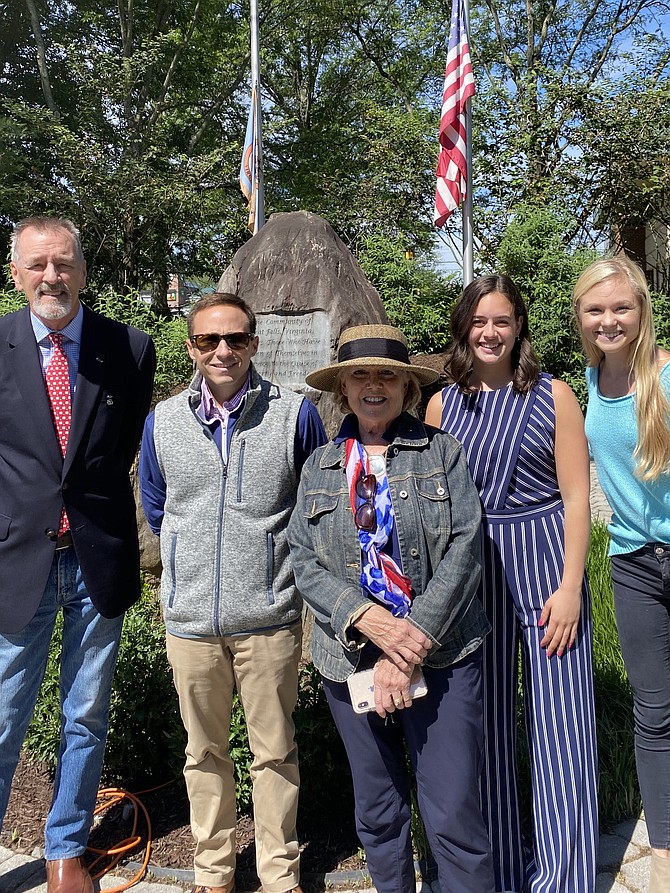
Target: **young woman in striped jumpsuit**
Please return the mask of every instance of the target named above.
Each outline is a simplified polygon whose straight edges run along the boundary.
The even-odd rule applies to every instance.
[[[595,887],[597,840],[597,764],[592,672],[591,612],[584,568],[590,530],[588,454],[581,411],[569,386],[540,371],[529,338],[526,306],[512,281],[504,276],[485,276],[469,285],[451,315],[452,342],[445,367],[452,383],[430,401],[425,421],[450,433],[462,442],[483,506],[481,597],[493,629],[484,644],[485,766],[482,781],[482,804],[492,843],[498,891],[541,893],[592,893]],[[531,768],[533,833],[532,846],[525,848],[520,827],[516,758],[516,714],[519,642],[521,647],[525,719]]]

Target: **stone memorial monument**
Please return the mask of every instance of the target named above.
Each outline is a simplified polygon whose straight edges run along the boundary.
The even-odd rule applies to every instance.
[[[323,218],[308,211],[273,214],[260,231],[238,250],[218,283],[218,291],[238,294],[252,307],[257,316],[257,329],[260,345],[254,362],[263,376],[307,395],[317,406],[330,437],[337,431],[342,417],[331,396],[308,388],[305,383],[306,374],[332,361],[341,330],[352,325],[389,322],[379,295],[365,277],[353,255]],[[149,529],[138,501],[138,522],[143,570],[160,575],[158,540]]]
[[[304,382],[307,373],[332,362],[340,332],[350,325],[388,322],[379,294],[365,277],[353,255],[323,218],[306,211],[273,214],[259,232],[239,249],[218,283],[218,291],[236,293],[252,307],[257,316],[260,345],[254,362],[262,376],[305,394],[317,404],[330,436],[337,430],[341,417],[330,396],[309,389]]]

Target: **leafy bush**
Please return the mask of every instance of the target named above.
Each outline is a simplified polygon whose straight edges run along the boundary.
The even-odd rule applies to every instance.
[[[165,651],[164,633],[155,594],[147,588],[141,601],[127,612],[112,698],[104,777],[129,784],[155,784],[182,773],[185,738]],[[594,667],[600,771],[599,808],[603,827],[637,814],[641,806],[634,761],[632,698],[618,645],[607,551],[608,535],[604,524],[595,521],[587,564],[594,614]],[[301,812],[305,818],[326,812],[333,817],[353,809],[352,783],[345,753],[330,714],[318,673],[311,663],[300,667],[298,702],[294,717],[301,764]],[[25,744],[29,756],[55,766],[59,740],[59,702],[58,679],[61,640],[58,633],[53,638],[46,676]],[[230,751],[235,767],[238,810],[245,811],[251,806],[250,752],[242,707],[235,696],[229,740]],[[525,826],[530,833],[530,782],[523,724],[522,702],[519,711],[520,784]],[[429,853],[425,833],[415,808],[413,838],[422,858]]]
[[[656,334],[658,343],[666,349],[670,350],[670,296],[663,294],[652,292],[652,302]]]
[[[26,305],[26,301],[23,295],[15,291],[11,290],[12,291],[0,291],[0,317],[12,312],[17,310]]]
[[[55,769],[60,739],[60,695],[59,684],[60,662],[62,647],[62,613],[58,612],[50,647],[46,670],[31,722],[24,741],[24,749],[31,759],[43,762]]]
[[[591,589],[594,620],[594,673],[600,774],[599,789],[599,806],[602,825],[607,825],[638,814],[641,805],[635,765],[632,697],[620,650],[614,612],[613,591],[608,557],[609,537],[606,526],[602,521],[594,521],[587,563],[587,572]]]
[[[186,319],[180,316],[165,316],[155,312],[150,306],[140,301],[136,294],[121,296],[107,289],[94,301],[93,309],[111,318],[133,326],[147,332],[153,339],[157,356],[157,365],[154,383],[154,399],[157,401],[165,398],[176,388],[185,386],[192,377],[192,362],[186,349],[187,327]]]
[[[109,735],[105,761],[105,777],[111,781],[130,781],[135,784],[160,783],[173,777],[181,767],[184,757],[185,737],[165,647],[165,634],[156,593],[145,586],[143,598],[126,613],[110,705]]]
[[[336,814],[344,807],[349,805],[353,813],[353,787],[345,750],[331,716],[319,673],[312,663],[308,663],[300,667],[298,701],[294,717],[299,754],[301,777],[301,811],[310,814]]]
[[[391,324],[401,329],[407,338],[411,353],[439,351],[445,348],[449,340],[449,327],[450,309],[460,292],[460,280],[437,273],[420,257],[406,257],[406,247],[401,239],[395,239],[382,235],[372,235],[360,240],[357,252],[357,258],[365,274],[379,291]]]
[[[253,757],[249,745],[243,709],[237,693],[235,693],[232,706],[229,739],[229,753],[233,762],[236,787],[236,802],[239,810],[249,810],[252,800],[252,788],[250,774],[250,769]]]

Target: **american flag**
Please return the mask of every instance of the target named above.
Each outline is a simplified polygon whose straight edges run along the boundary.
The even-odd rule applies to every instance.
[[[241,190],[249,203],[249,209],[248,228],[254,233],[256,210],[257,180],[257,114],[256,110],[257,92],[254,86],[252,93],[242,158],[239,177]]]
[[[440,152],[438,161],[434,221],[436,227],[441,227],[466,196],[467,181],[465,106],[467,99],[474,95],[475,89],[467,35],[464,0],[452,0],[452,10],[449,43],[439,135]]]

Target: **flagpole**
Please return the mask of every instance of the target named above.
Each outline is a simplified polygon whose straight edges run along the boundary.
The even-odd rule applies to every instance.
[[[468,43],[466,0],[452,0],[452,6],[439,135],[440,148],[436,176],[434,223],[437,228],[441,228],[455,209],[462,205],[463,269],[464,285],[469,284],[473,280],[472,201],[471,153],[472,135],[470,98],[476,93]]]
[[[465,137],[466,143],[465,147],[466,167],[466,195],[463,208],[463,281],[464,288],[472,282],[474,277],[473,248],[473,232],[472,228],[473,212],[472,185],[472,97],[466,100],[464,109],[465,117]],[[469,0],[464,0],[464,9],[465,27],[469,45],[470,41],[469,26]]]
[[[256,166],[254,173],[256,179],[255,200],[254,235],[258,232],[265,223],[264,200],[263,165],[262,132],[262,115],[260,85],[260,69],[258,31],[258,11],[257,0],[250,0],[251,36],[251,67],[252,87],[256,92],[256,117],[255,124],[256,146],[255,160]]]
[[[472,226],[473,210],[472,187],[472,122],[471,99],[468,99],[465,106],[466,156],[467,173],[466,186],[466,196],[463,207],[462,227],[463,241],[463,282],[464,288],[473,281],[474,275],[473,250],[473,235]]]

